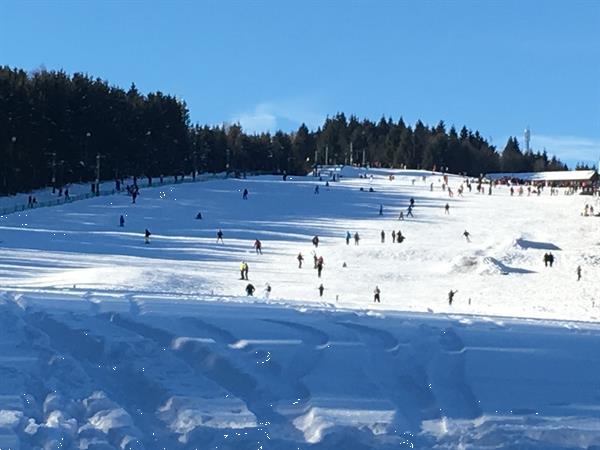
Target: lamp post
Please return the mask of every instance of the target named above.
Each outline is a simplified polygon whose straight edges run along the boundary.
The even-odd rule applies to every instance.
[[[100,161],[101,157],[99,153],[97,153],[96,158],[96,178],[95,182],[96,186],[95,191],[96,196],[99,196],[100,173]]]
[[[87,172],[88,152],[89,141],[91,137],[91,131],[90,133],[89,131],[85,133],[84,142],[84,152],[82,164],[82,173],[80,173],[80,182],[83,181],[83,175]]]
[[[54,194],[56,190],[56,152],[52,152],[52,193]]]

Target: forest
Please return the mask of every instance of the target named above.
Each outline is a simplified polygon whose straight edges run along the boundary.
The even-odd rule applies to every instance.
[[[464,126],[459,130],[442,122],[429,126],[419,120],[413,125],[387,117],[374,121],[340,113],[327,118],[320,128],[312,130],[303,124],[295,131],[249,134],[238,124],[211,126],[191,123],[186,101],[161,92],[141,93],[133,83],[128,89],[110,85],[107,81],[80,73],[68,74],[63,71],[38,70],[31,72],[4,66],[0,70],[0,196],[47,186],[64,186],[70,183],[112,179],[133,176],[185,175],[193,172],[270,173],[306,174],[317,164],[362,164],[374,167],[402,167],[427,169],[444,168],[451,172],[477,176],[482,173],[557,170],[565,170],[567,165],[543,152],[522,152],[515,137],[511,137],[500,151],[477,132]]]

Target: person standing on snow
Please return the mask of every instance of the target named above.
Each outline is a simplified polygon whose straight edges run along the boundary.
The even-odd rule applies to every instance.
[[[145,244],[149,244],[150,243],[149,239],[151,235],[151,232],[147,229],[145,229],[144,237],[145,241]]]
[[[360,238],[358,232],[355,232],[354,237],[354,241],[355,245],[359,245],[359,242]]]
[[[576,270],[577,277],[577,281],[580,281],[582,274],[582,269],[580,265],[579,264]]]
[[[324,289],[325,289],[323,285],[324,284],[320,284],[320,286],[318,288],[319,292],[319,296],[322,297],[323,295]]]
[[[314,190],[314,194],[319,194],[319,187],[320,186],[316,185]]]
[[[318,236],[314,236],[312,240],[312,242],[315,248],[318,248],[319,243],[319,239]]]
[[[444,208],[445,210],[445,214],[449,214],[449,211],[450,207],[448,203],[447,202]]]
[[[347,230],[346,237],[346,243],[348,246],[351,238],[351,233],[348,231]]]
[[[250,283],[249,282],[245,289],[247,294],[247,296],[253,296],[254,290],[255,292],[255,287]]]
[[[392,243],[395,243],[396,241],[396,233],[394,229],[391,234],[392,236]]]
[[[322,256],[318,258],[317,263],[317,267],[318,277],[321,278],[321,274],[323,269],[324,263],[323,257]]]
[[[248,199],[248,195],[249,193],[247,189],[245,188],[243,192],[243,197],[242,195],[243,200],[247,200]]]
[[[270,295],[272,289],[269,283],[268,282],[265,284],[264,297],[267,299],[269,299]]]
[[[403,211],[400,211],[399,215],[398,220],[402,220],[403,222],[404,218],[404,214]]]
[[[450,290],[448,294],[448,301],[450,306],[452,305],[454,296],[458,291],[454,291]]]
[[[304,259],[301,253],[299,253],[297,257],[298,263],[298,268],[302,269],[302,264]]]
[[[407,215],[405,216],[410,217],[408,216],[413,217],[414,217],[412,213],[413,206],[412,205],[408,205],[410,206],[407,209]]]
[[[381,234],[381,243],[384,243],[385,241],[385,232],[383,229],[380,234]]]
[[[470,234],[466,229],[463,234],[466,239],[467,242],[471,242],[470,238]]]
[[[245,261],[242,261],[241,265],[240,263],[240,280],[248,280],[248,273],[249,269],[248,265]]]
[[[254,245],[255,251],[256,249],[256,254],[261,254],[262,256],[262,244],[260,240],[256,239]]]
[[[384,215],[383,214],[383,206],[384,205],[380,204],[379,213],[380,216]]]
[[[380,292],[381,292],[378,286],[377,285],[374,291],[374,302],[376,303],[380,303]]]
[[[120,227],[124,227],[125,220],[123,215],[120,215],[119,221],[119,225]]]

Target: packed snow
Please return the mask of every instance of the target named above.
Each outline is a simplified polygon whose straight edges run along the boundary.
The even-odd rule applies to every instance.
[[[0,216],[0,449],[76,449],[501,448],[589,448],[600,444],[600,397],[597,376],[600,366],[600,345],[599,217],[582,214],[586,204],[600,211],[595,197],[548,193],[511,196],[506,185],[478,194],[474,185],[457,195],[464,178],[450,175],[451,198],[443,188],[441,175],[418,171],[344,169],[340,182],[312,177],[257,177],[199,182],[143,189],[135,205],[127,195],[106,196]],[[313,253],[325,259],[321,279],[313,267]],[[242,260],[249,265],[249,281],[239,279]],[[400,230],[405,240],[393,244],[391,233]],[[552,268],[543,263],[546,252],[555,255]],[[373,303],[374,288],[381,289],[381,303]],[[248,282],[257,288],[252,298],[245,293]],[[414,199],[413,217],[406,217],[410,198]],[[262,241],[262,255],[254,251],[255,239]],[[217,230],[223,230],[223,243],[217,243]],[[144,241],[144,229],[151,231],[148,245]],[[298,252],[304,256],[303,267],[298,268]],[[457,291],[451,306],[448,291]],[[310,242],[318,235],[318,248]]]

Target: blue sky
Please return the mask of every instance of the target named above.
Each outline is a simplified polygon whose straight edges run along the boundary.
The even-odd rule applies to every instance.
[[[0,64],[32,70],[41,66],[73,72],[85,72],[126,88],[134,81],[142,92],[159,90],[186,99],[193,122],[213,124],[238,121],[249,131],[292,129],[304,122],[312,128],[321,124],[325,117],[341,111],[376,120],[384,115],[414,123],[418,118],[431,125],[443,119],[447,124],[477,129],[501,148],[510,134],[520,137],[525,126],[531,126],[533,149],[545,149],[571,163],[581,160],[596,163],[600,154],[600,1],[349,1],[82,1],[0,1]]]

